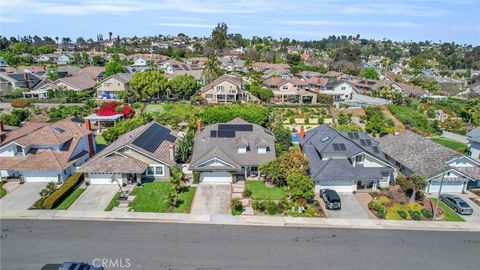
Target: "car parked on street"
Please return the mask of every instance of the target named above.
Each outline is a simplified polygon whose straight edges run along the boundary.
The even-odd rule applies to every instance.
[[[336,191],[331,189],[321,189],[320,191],[320,195],[324,201],[327,209],[336,210],[340,210],[341,208],[341,201],[340,197]]]
[[[65,262],[61,264],[48,264],[43,267],[42,266],[42,270],[104,270],[103,266],[98,267],[84,263],[80,262]]]
[[[439,196],[441,201],[442,201],[451,208],[459,214],[464,215],[471,215],[473,212],[473,208],[468,205],[462,198],[455,196],[447,194],[443,194]]]

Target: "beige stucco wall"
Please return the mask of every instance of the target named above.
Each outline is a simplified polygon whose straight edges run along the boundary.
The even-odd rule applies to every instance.
[[[102,83],[100,85],[97,89],[97,91],[101,92],[102,91],[110,92],[119,91],[128,91],[129,89],[129,85],[122,82],[114,78],[110,78]]]

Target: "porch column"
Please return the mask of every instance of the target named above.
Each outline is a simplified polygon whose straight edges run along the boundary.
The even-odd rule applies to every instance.
[[[136,176],[136,183],[141,184],[141,175],[137,173]]]
[[[260,171],[261,170],[257,169],[257,178],[260,178]],[[257,166],[257,168],[258,168],[258,167]]]
[[[247,179],[247,175],[248,167],[245,167],[244,172],[245,170],[244,175],[245,173],[245,179]]]
[[[373,182],[372,189],[372,190],[376,191],[374,190],[377,190],[377,182]]]

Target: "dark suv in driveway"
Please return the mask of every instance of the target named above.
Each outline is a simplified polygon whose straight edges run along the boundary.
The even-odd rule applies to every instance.
[[[341,201],[340,197],[336,191],[331,189],[321,189],[320,191],[320,195],[324,201],[327,209],[338,210],[342,209],[341,208]]]

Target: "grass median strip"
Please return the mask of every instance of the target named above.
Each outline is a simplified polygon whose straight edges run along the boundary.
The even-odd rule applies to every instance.
[[[0,198],[1,198],[7,194],[7,192],[3,187],[4,182],[2,181],[0,181]]]
[[[119,192],[118,191],[109,203],[105,209],[105,211],[112,211],[113,208],[119,205],[119,200],[121,193]]]
[[[58,205],[55,209],[56,210],[67,210],[78,198],[85,190],[84,188],[77,188]]]

